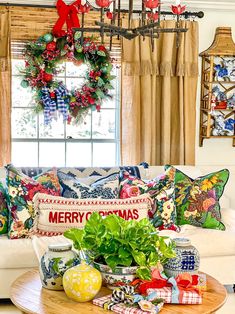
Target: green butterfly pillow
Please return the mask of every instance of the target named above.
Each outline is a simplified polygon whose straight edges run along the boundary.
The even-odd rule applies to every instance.
[[[188,224],[200,227],[214,229],[225,230],[225,226],[221,221],[221,216],[219,200],[223,193],[224,189],[229,177],[229,171],[225,169],[202,176],[195,179],[190,178],[186,174],[170,165],[166,165],[165,169],[173,168],[176,169],[175,178],[175,200],[177,215],[177,224],[180,225]]]

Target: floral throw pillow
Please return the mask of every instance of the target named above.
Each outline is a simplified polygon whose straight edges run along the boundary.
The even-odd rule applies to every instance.
[[[59,170],[57,172],[62,188],[62,196],[68,198],[77,198],[79,199],[92,198],[111,199],[118,198],[119,188],[119,171],[103,177],[100,177],[93,182],[93,183],[89,185],[84,182],[84,178],[81,179],[79,178]]]
[[[120,183],[120,187],[119,198],[128,198],[137,196],[141,194],[148,193],[153,200],[153,204],[152,209],[149,213],[149,217],[155,227],[161,230],[165,229],[178,231],[179,229],[176,224],[176,210],[174,202],[174,181],[175,169],[169,169],[162,175],[152,180],[146,181],[140,179],[130,175],[124,172],[122,176],[122,180]]]
[[[8,201],[8,207],[10,212],[9,217],[9,226],[8,235],[10,239],[24,238],[30,236],[30,229],[32,228],[35,215],[32,200],[35,194],[39,192],[49,194],[60,196],[61,194],[61,189],[57,175],[54,170],[43,173],[35,178],[31,178],[17,170],[13,165],[6,166],[7,172],[7,182],[9,198]]]
[[[8,219],[9,213],[7,205],[6,197],[7,197],[5,189],[2,183],[0,181],[0,235],[2,234],[6,234],[8,230]]]
[[[225,226],[221,221],[221,217],[219,200],[223,193],[224,189],[229,177],[229,171],[226,169],[193,179],[192,179],[182,172],[172,166],[166,166],[166,169],[176,169],[175,178],[175,199],[177,211],[177,221],[179,225],[189,224],[200,227],[214,229],[225,230]]]

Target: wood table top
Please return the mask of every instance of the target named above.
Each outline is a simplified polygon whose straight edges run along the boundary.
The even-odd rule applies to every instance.
[[[25,313],[34,314],[80,314],[93,313],[97,314],[112,313],[107,311],[100,307],[93,305],[92,302],[78,303],[68,299],[64,291],[55,291],[46,289],[42,287],[38,271],[36,270],[32,270],[22,275],[12,284],[11,291],[11,299],[15,306]],[[202,313],[206,314],[215,312],[225,303],[227,296],[227,292],[223,285],[211,276],[207,275],[207,290],[203,295],[203,303],[200,305],[181,305],[165,304],[160,314],[194,314]],[[112,293],[109,289],[102,287],[96,298]]]

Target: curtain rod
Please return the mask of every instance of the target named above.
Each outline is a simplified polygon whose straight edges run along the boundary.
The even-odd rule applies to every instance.
[[[56,8],[56,6],[54,5],[46,5],[28,4],[14,4],[4,3],[0,3],[0,6],[13,7],[22,7],[41,8]],[[186,18],[190,17],[190,16],[194,17],[203,18],[204,16],[204,12],[202,11],[196,12],[192,12],[186,11],[182,14],[180,14]],[[161,15],[174,15],[172,12],[168,11],[161,11]],[[140,14],[142,13],[142,10],[133,10],[133,13]],[[127,9],[121,9],[121,12],[123,13],[127,13],[130,11]],[[90,9],[95,11],[100,9],[92,8]]]

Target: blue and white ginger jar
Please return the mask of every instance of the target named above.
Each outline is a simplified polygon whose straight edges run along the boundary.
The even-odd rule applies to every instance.
[[[62,244],[58,245],[53,244],[48,246],[48,251],[42,256],[39,267],[39,271],[42,284],[43,287],[48,289],[55,290],[63,290],[62,277],[66,270],[81,263],[78,256],[72,249],[72,245],[67,243],[68,244]]]
[[[182,273],[186,272],[192,274],[198,274],[200,263],[200,256],[198,250],[192,245],[190,240],[186,238],[176,238],[172,240],[175,242],[176,246],[175,250],[176,254],[176,258],[170,258],[164,266],[164,270],[167,276],[170,277],[175,277]]]

